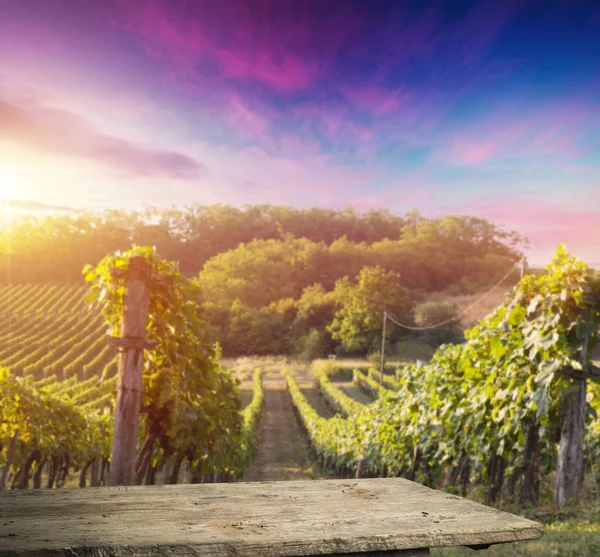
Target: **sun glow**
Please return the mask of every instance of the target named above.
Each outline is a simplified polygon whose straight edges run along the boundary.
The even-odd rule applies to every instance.
[[[0,200],[13,200],[19,198],[19,193],[23,188],[23,182],[22,178],[18,172],[12,169],[0,167]]]

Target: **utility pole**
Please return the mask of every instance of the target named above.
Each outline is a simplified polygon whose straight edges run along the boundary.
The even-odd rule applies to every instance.
[[[520,278],[522,281],[524,277],[527,269],[527,263],[525,258],[524,255],[520,262],[521,268],[520,274]]]
[[[122,321],[122,337],[109,337],[109,345],[120,347],[114,432],[110,470],[110,485],[134,485],[136,481],[135,465],[137,448],[138,424],[142,398],[143,350],[157,346],[155,341],[149,341],[144,338],[147,326],[150,296],[148,284],[152,278],[151,267],[143,257],[130,257],[128,270],[112,269],[112,276],[116,279],[125,279],[125,290]]]
[[[384,315],[382,335],[381,361],[380,366],[380,384],[384,385],[383,384],[384,367],[385,355],[385,348],[386,332],[387,316],[387,312],[388,311],[384,310]]]

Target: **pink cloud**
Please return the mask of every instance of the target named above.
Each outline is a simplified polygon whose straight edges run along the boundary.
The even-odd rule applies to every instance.
[[[199,59],[212,51],[212,45],[204,33],[197,20],[183,17],[176,17],[173,9],[169,10],[157,0],[148,0],[144,2],[120,0],[118,10],[112,17],[113,24],[139,38],[142,46],[149,55],[156,59],[161,59],[172,65],[177,72],[189,77],[193,77],[195,73],[195,65]]]
[[[440,145],[432,155],[432,160],[438,162],[463,165],[476,165],[515,157],[541,160],[546,157],[560,158],[569,160],[576,159],[589,154],[591,148],[585,144],[586,135],[595,129],[600,123],[600,114],[596,106],[587,99],[587,90],[572,101],[556,100],[534,107],[521,105],[513,102],[498,106],[496,110],[477,122],[440,134],[437,139]]]
[[[378,174],[373,171],[370,175],[367,185],[362,188],[347,189],[341,206],[351,204],[361,211],[382,208],[386,208],[401,212],[409,210],[417,205],[430,204],[440,195],[439,189],[431,185],[426,177],[420,172],[406,172],[401,179],[397,179],[390,183],[385,180],[385,174]]]
[[[3,63],[11,59],[17,60],[26,52],[31,52],[34,56],[38,54],[41,45],[46,53],[52,53],[57,55],[68,48],[69,41],[67,36],[50,26],[30,21],[18,20],[12,18],[7,11],[2,11],[2,33],[0,33],[0,46],[2,49]],[[33,39],[29,41],[18,41],[19,48],[14,48],[15,41],[23,37],[29,37]]]
[[[206,172],[206,168],[198,161],[174,150],[166,150],[143,144],[136,143],[119,137],[103,133],[95,128],[90,121],[73,112],[51,107],[43,106],[24,107],[4,101],[0,97],[0,139],[25,144],[43,151],[73,158],[88,160],[102,165],[119,173],[123,176],[144,177],[161,177],[175,179],[196,179]]]
[[[434,190],[430,187],[412,186],[402,191],[394,189],[387,189],[367,196],[361,195],[348,197],[351,204],[361,211],[384,208],[392,208],[395,210],[406,210],[413,207],[416,203],[423,203],[429,200],[433,195]]]
[[[294,10],[287,10],[289,16],[281,22],[269,22],[268,13],[264,14],[266,22],[259,27],[250,10],[239,5],[231,5],[225,1],[220,5],[208,6],[197,3],[196,14],[184,13],[173,4],[156,0],[140,1],[120,0],[123,8],[113,20],[115,25],[138,38],[146,52],[154,58],[165,62],[173,80],[182,86],[192,89],[203,81],[199,65],[216,62],[221,77],[227,79],[239,79],[261,83],[280,93],[290,93],[307,89],[322,75],[325,62],[323,56],[306,59],[306,49],[311,43],[313,30],[302,26],[302,22],[294,20]],[[269,12],[269,3],[255,2],[251,8],[260,12]],[[231,17],[231,10],[235,10],[235,17]]]
[[[380,21],[369,21],[357,6],[345,5],[343,10],[306,3],[290,4],[256,0],[251,7],[237,5],[226,0],[214,5],[197,4],[185,14],[181,5],[155,0],[118,0],[121,9],[114,18],[114,24],[136,36],[149,54],[166,62],[176,81],[191,87],[200,80],[200,63],[216,62],[221,77],[248,80],[260,83],[282,94],[308,90],[327,77],[339,88],[340,80],[332,72],[340,52],[357,59],[376,55],[378,59],[375,83],[363,90],[344,85],[340,91],[358,108],[371,111],[378,115],[392,113],[402,106],[405,94],[383,86],[390,73],[412,58],[440,55],[456,69],[463,59],[480,53],[518,12],[522,3],[510,1],[500,4],[488,1],[472,10],[463,21],[438,28],[443,19],[440,7],[433,4],[415,21],[406,9],[402,15],[398,8],[388,26],[381,28]],[[434,74],[450,70],[434,63],[431,67]]]
[[[314,157],[294,156],[304,149],[310,150],[312,146],[304,144],[300,138],[286,138],[287,155],[274,154],[255,146],[242,149],[235,149],[223,146],[218,148],[205,144],[198,144],[183,151],[191,157],[201,160],[210,160],[210,176],[204,181],[203,190],[210,190],[213,200],[223,203],[268,203],[276,199],[287,204],[306,206],[345,206],[351,203],[353,198],[347,193],[351,191],[363,191],[373,180],[373,170],[360,167],[349,167],[335,163],[334,159],[324,155]]]
[[[388,191],[377,195],[373,195],[366,197],[359,197],[353,198],[350,204],[354,206],[357,210],[362,212],[391,206],[395,197],[393,193]]]
[[[106,99],[102,96],[94,97],[75,97],[68,99],[68,107],[74,112],[85,114],[96,123],[102,126],[108,126],[112,130],[120,130],[131,135],[132,131],[138,135],[145,135],[144,127],[153,125],[161,107],[147,96],[141,94],[136,96],[126,92],[115,91],[110,99],[110,103],[106,103]],[[63,97],[53,104],[66,104],[67,100]]]
[[[307,103],[294,107],[286,116],[294,123],[299,134],[304,135],[320,136],[327,140],[336,149],[348,146],[363,145],[374,138],[376,131],[372,126],[362,124],[353,119],[350,109],[341,103],[333,103],[326,106],[315,103]]]
[[[398,201],[403,205],[427,202],[431,201],[438,192],[435,188],[429,185],[424,185],[417,182],[414,186],[412,186],[401,194]]]
[[[573,202],[569,203],[552,202],[544,200],[544,193],[535,197],[522,197],[494,203],[473,201],[460,208],[462,214],[472,214],[484,217],[511,230],[516,230],[526,237],[530,243],[529,253],[535,258],[538,264],[542,262],[546,264],[550,255],[559,244],[566,243],[569,248],[585,255],[585,257],[594,259],[593,263],[600,260],[597,241],[600,236],[600,197],[596,194],[581,196],[575,206]]]
[[[377,87],[372,85],[362,88],[351,87],[343,85],[341,88],[341,92],[352,105],[360,110],[372,113],[377,116],[385,115],[391,113],[395,113],[414,96],[403,90],[391,91],[381,87]]]
[[[322,73],[320,67],[315,63],[307,62],[300,57],[288,52],[279,52],[266,48],[262,48],[254,51],[231,52],[230,50],[221,50],[217,52],[217,59],[221,64],[223,73],[226,77],[242,79],[252,79],[263,83],[282,93],[287,93],[304,90],[310,87]]]
[[[281,156],[286,157],[306,160],[310,159],[314,161],[318,160],[323,161],[329,160],[330,157],[322,152],[321,146],[319,142],[312,139],[307,139],[291,133],[283,136],[279,142],[279,152]]]
[[[498,146],[492,142],[482,142],[478,143],[473,141],[467,140],[465,141],[460,139],[453,144],[451,149],[455,157],[464,165],[479,164],[490,161],[498,151]]]
[[[464,58],[473,55],[470,45],[474,40],[477,53],[486,47],[520,8],[512,1],[499,7],[491,1],[471,11],[466,20],[439,27],[444,15],[438,5],[431,6],[415,21],[409,10],[397,9],[388,26],[381,28],[380,21],[370,20],[356,5],[330,10],[315,3],[282,3],[259,0],[244,8],[226,0],[213,4],[197,3],[185,11],[182,5],[160,0],[115,0],[123,5],[113,23],[134,36],[150,56],[163,62],[163,71],[170,83],[202,99],[206,112],[217,126],[228,122],[239,140],[255,139],[263,146],[272,147],[278,120],[295,125],[300,136],[316,133],[336,148],[355,148],[368,155],[375,152],[377,143],[399,141],[426,147],[456,99],[456,94],[433,90],[418,96],[405,87],[391,86],[389,80],[404,64],[423,61],[431,67],[431,78],[437,81],[471,83],[476,72],[462,67]],[[340,52],[346,59],[361,60],[376,57],[378,62],[368,86],[352,85],[348,71],[338,65]],[[256,85],[282,95],[312,92],[312,101],[299,101],[293,109],[273,108],[272,98]],[[482,152],[468,148],[462,157],[469,165],[490,156],[491,148]],[[357,117],[357,112],[375,116],[377,124],[367,125]],[[444,64],[436,64],[436,58],[444,59]],[[450,73],[458,70],[458,77]]]
[[[258,139],[266,133],[270,124],[268,119],[256,111],[248,107],[240,96],[232,92],[229,96],[229,105],[231,110],[225,112],[225,114],[221,114],[231,125],[236,127],[241,135],[254,139]]]

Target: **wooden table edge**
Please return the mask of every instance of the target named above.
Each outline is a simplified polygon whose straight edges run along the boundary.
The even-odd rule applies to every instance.
[[[110,544],[83,546],[74,546],[62,548],[0,550],[0,557],[75,557],[79,555],[102,557],[108,555],[142,555],[146,556],[161,555],[171,556],[178,555],[229,555],[265,557],[304,557],[308,555],[296,540],[273,545],[269,551],[263,548],[259,554],[253,543],[246,547],[238,542],[232,544],[225,542],[193,542],[170,544]],[[332,542],[331,550],[326,550],[318,555],[337,557],[353,555],[357,557],[373,555],[401,555],[405,552],[438,548],[463,547],[485,547],[510,543],[533,541],[541,538],[544,533],[544,526],[538,522],[535,526],[514,531],[500,530],[496,532],[472,533],[440,534],[440,539],[434,542],[425,539],[421,544],[417,540],[407,543],[398,543],[394,541],[395,535],[386,536],[379,540],[371,540],[371,547],[367,552],[357,551],[352,539],[336,538],[328,541]],[[302,545],[310,546],[310,540],[303,540]],[[481,538],[483,533],[486,537],[485,542]],[[227,548],[233,545],[237,547],[231,547],[232,553]]]

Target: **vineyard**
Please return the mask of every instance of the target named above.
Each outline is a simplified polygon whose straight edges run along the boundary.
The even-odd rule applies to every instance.
[[[490,505],[506,498],[527,506],[554,490],[559,504],[577,494],[585,473],[594,475],[594,463],[600,463],[600,430],[595,369],[591,361],[600,321],[598,276],[560,248],[544,276],[526,276],[497,309],[466,333],[466,343],[440,347],[428,365],[387,365],[383,378],[377,370],[329,361],[314,362],[309,376],[317,389],[310,389],[296,371],[278,367],[269,381],[282,381],[288,392],[278,391],[278,398],[289,397],[297,420],[306,434],[309,454],[324,475],[343,477],[401,476],[461,494],[479,493]],[[70,470],[79,471],[82,487],[89,471],[92,485],[105,484],[110,454],[116,386],[117,355],[107,347],[107,321],[111,332],[118,332],[115,307],[122,303],[122,288],[108,289],[107,266],[121,266],[127,255],[117,254],[86,274],[105,310],[89,309],[84,287],[5,286],[0,291],[5,333],[0,344],[0,366],[6,368],[0,379],[3,396],[1,446],[2,483],[8,487],[28,487],[31,475],[35,486],[61,486]],[[233,372],[221,363],[218,348],[207,346],[205,323],[192,301],[198,288],[150,250],[141,251],[180,293],[166,305],[158,294],[150,309],[155,318],[147,336],[162,341],[162,349],[149,351],[144,376],[144,400],[136,469],[138,483],[177,482],[185,465],[192,481],[228,481],[243,478],[257,452],[263,465],[269,455],[261,454],[265,432],[261,432],[264,376],[255,370],[246,407],[241,412],[238,383]],[[269,390],[267,414],[277,402]]]
[[[89,308],[86,302],[87,287],[66,285],[43,286],[35,285],[1,285],[0,290],[0,320],[3,333],[0,337],[0,367],[7,367],[13,374],[37,380],[45,379],[48,384],[53,376],[58,381],[68,380],[77,384],[71,394],[82,392],[93,383],[93,379],[105,370],[105,378],[116,374],[116,350],[106,343],[106,325],[100,312]]]
[[[526,277],[510,294],[505,303],[467,333],[465,344],[441,346],[427,366],[403,365],[381,380],[354,369],[353,380],[375,402],[365,406],[333,384],[331,376],[341,371],[334,363],[326,362],[315,370],[315,379],[324,398],[338,414],[329,420],[320,417],[306,400],[289,372],[285,376],[298,414],[309,437],[313,451],[323,467],[343,476],[403,476],[434,487],[444,487],[465,495],[473,488],[483,493],[490,504],[502,497],[515,498],[523,505],[537,502],[541,491],[551,489],[551,478],[556,477],[556,500],[559,505],[579,494],[585,471],[592,472],[594,464],[600,462],[597,384],[586,385],[586,378],[596,380],[598,370],[592,366],[591,357],[597,337],[600,314],[598,299],[600,284],[594,273],[560,249],[546,277]]]
[[[338,414],[329,421],[319,416],[301,393],[291,373],[285,374],[297,412],[308,434],[313,451],[324,467],[344,476],[403,476],[431,486],[451,489],[464,495],[473,487],[483,492],[489,504],[503,496],[518,499],[522,505],[534,503],[556,474],[556,501],[560,504],[579,493],[585,471],[591,472],[594,463],[600,462],[597,385],[586,386],[586,376],[593,379],[591,360],[600,320],[598,297],[600,284],[593,272],[560,249],[546,277],[526,277],[510,294],[505,303],[467,333],[465,344],[441,346],[427,366],[403,365],[382,381],[355,369],[353,382],[375,401],[366,407],[336,387],[329,377],[340,369],[328,361],[315,370],[315,378],[324,397]],[[579,452],[573,450],[571,442],[579,443]]]
[[[113,437],[118,365],[117,349],[109,346],[107,335],[110,319],[98,304],[90,305],[90,286],[7,285],[0,287],[0,311],[3,333],[0,337],[0,390],[3,399],[0,408],[0,488],[61,487],[75,471],[79,476],[79,485],[107,485]],[[219,354],[214,347],[200,345],[203,323],[187,315],[194,338],[186,344],[188,360],[181,359],[180,365],[191,364],[195,370],[176,369],[161,357],[161,350],[154,351],[146,366],[138,458],[136,469],[138,483],[177,483],[185,473],[195,481],[230,481],[240,476],[256,450],[256,429],[262,406],[261,371],[255,371],[253,397],[244,410],[240,411],[238,387],[230,372],[219,363]],[[162,269],[171,281],[171,295],[184,296],[188,281],[173,269]],[[158,267],[162,263],[152,250],[140,250]],[[187,313],[173,304],[173,309],[185,318]],[[206,391],[212,391],[217,397],[201,397]],[[189,297],[182,302],[197,310]],[[173,334],[170,342],[186,343]],[[86,269],[88,281],[94,272]],[[171,325],[165,315],[162,324]],[[201,429],[199,415],[205,417]],[[161,369],[152,367],[161,361]],[[118,265],[118,261],[110,259],[111,264]]]

